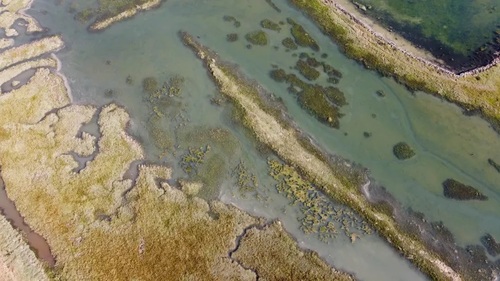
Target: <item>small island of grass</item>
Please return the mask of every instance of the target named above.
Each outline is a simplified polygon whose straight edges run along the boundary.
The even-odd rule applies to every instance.
[[[465,184],[453,179],[447,179],[442,183],[443,187],[443,193],[445,197],[458,200],[479,200],[484,201],[489,198],[483,194],[473,187]]]
[[[400,160],[405,160],[413,157],[415,154],[414,150],[411,147],[411,146],[404,142],[400,142],[393,146],[393,152],[394,156]]]
[[[263,46],[267,45],[268,44],[268,40],[267,35],[264,31],[260,30],[258,31],[256,31],[250,32],[245,35],[245,39],[250,43],[254,45]]]

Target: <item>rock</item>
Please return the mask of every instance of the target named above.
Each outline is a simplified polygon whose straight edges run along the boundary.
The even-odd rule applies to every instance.
[[[484,195],[476,189],[474,187],[464,184],[453,179],[447,179],[442,183],[443,187],[443,193],[445,197],[458,200],[479,200],[483,201],[488,199],[488,197]]]

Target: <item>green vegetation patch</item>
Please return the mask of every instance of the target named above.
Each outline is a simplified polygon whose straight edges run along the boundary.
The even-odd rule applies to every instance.
[[[187,152],[181,157],[181,160],[180,165],[184,172],[191,175],[191,174],[195,174],[199,171],[198,170],[200,164],[204,163],[205,158],[207,153],[210,152],[210,146],[204,146],[206,147],[190,148],[189,148]]]
[[[86,23],[96,16],[96,11],[92,8],[87,8],[77,13],[74,18],[81,23]]]
[[[234,42],[238,40],[238,34],[236,33],[231,33],[226,35],[226,40],[229,42]]]
[[[400,160],[405,160],[413,157],[415,154],[414,150],[411,147],[411,146],[404,142],[400,142],[393,146],[393,154]]]
[[[324,194],[320,193],[314,185],[305,179],[292,167],[275,160],[269,159],[268,163],[270,171],[270,175],[278,182],[275,186],[278,192],[283,194],[295,204],[299,206],[304,216],[299,219],[302,231],[307,234],[317,233],[321,240],[326,242],[336,237],[339,233],[343,233],[347,237],[353,242],[364,234],[371,234],[372,230],[365,221],[356,216],[351,209],[343,206],[335,206]]]
[[[281,26],[279,24],[272,21],[268,19],[265,19],[260,22],[261,27],[267,29],[279,32],[280,30],[281,32]]]
[[[286,37],[286,38],[282,40],[282,45],[286,48],[291,50],[295,50],[297,49],[297,45],[292,38],[288,37]]]
[[[306,83],[294,74],[288,74],[282,69],[274,69],[270,71],[270,77],[277,82],[285,82],[289,84],[289,91],[297,95],[297,100],[300,105],[311,114],[320,121],[334,128],[339,128],[339,119],[344,115],[340,113],[339,108],[347,104],[344,93],[339,89],[331,86],[327,87]],[[303,66],[315,70],[301,60],[299,60]],[[307,72],[303,76],[309,75]],[[315,78],[312,75],[311,78]]]
[[[264,31],[260,30],[256,31],[250,32],[245,35],[245,39],[249,42],[254,45],[264,46],[268,44],[268,40],[267,35]]]
[[[452,179],[447,179],[442,183],[443,187],[443,193],[445,197],[458,200],[479,200],[483,201],[488,199],[488,197],[484,195],[475,188],[471,186],[462,183],[456,180]]]
[[[319,51],[320,48],[316,42],[302,26],[290,18],[287,18],[287,22],[291,25],[291,33],[294,39],[296,44],[303,47],[308,47],[315,51]]]
[[[238,187],[240,192],[243,194],[256,191],[259,185],[258,180],[255,174],[250,172],[249,171],[248,167],[246,166],[244,162],[240,161],[241,162],[237,165],[232,174],[236,179],[236,184]]]
[[[490,234],[488,233],[481,237],[481,241],[487,250],[487,251],[491,256],[495,257],[499,255],[500,255],[500,243],[496,241],[494,237]]]
[[[298,60],[295,67],[299,72],[302,76],[304,76],[307,80],[311,81],[315,80],[320,76],[320,72],[318,71],[314,68],[309,65],[309,64],[302,60]]]
[[[227,15],[225,15],[224,17],[223,15],[223,20],[227,22],[232,22],[234,27],[238,27],[237,28],[241,26],[241,22],[238,21],[235,17]]]

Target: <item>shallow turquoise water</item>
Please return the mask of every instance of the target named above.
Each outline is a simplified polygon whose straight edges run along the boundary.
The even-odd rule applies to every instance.
[[[297,126],[309,134],[325,149],[368,168],[371,176],[405,206],[424,213],[429,221],[442,221],[452,231],[459,245],[478,244],[479,238],[487,232],[500,240],[500,188],[497,183],[500,176],[486,161],[490,157],[500,163],[500,138],[482,119],[462,115],[459,108],[423,93],[412,94],[393,81],[366,70],[355,62],[344,57],[330,40],[322,35],[312,23],[282,1],[274,1],[283,11],[278,14],[263,1],[240,1],[238,5],[228,0],[206,1],[191,1],[169,0],[159,9],[140,14],[133,19],[115,25],[101,33],[89,33],[66,12],[67,6],[54,6],[52,1],[35,1],[32,13],[53,33],[61,33],[68,47],[57,55],[63,63],[62,71],[68,77],[75,102],[101,105],[114,101],[126,107],[132,118],[130,132],[143,142],[149,159],[174,165],[176,176],[185,177],[178,165],[179,157],[192,143],[178,142],[179,147],[160,159],[147,131],[150,106],[144,99],[140,83],[144,77],[153,76],[162,81],[176,73],[186,78],[180,106],[168,109],[168,119],[162,125],[173,135],[196,130],[200,127],[226,128],[238,139],[238,147],[219,174],[225,179],[222,189],[204,194],[210,198],[217,196],[250,212],[270,218],[279,218],[304,247],[316,250],[332,264],[355,274],[362,280],[426,280],[376,235],[368,236],[353,244],[346,239],[338,239],[327,245],[314,236],[302,234],[298,227],[297,212],[282,195],[277,194],[267,174],[266,159],[259,155],[243,130],[231,122],[229,108],[212,106],[209,101],[217,92],[198,59],[180,42],[177,33],[180,29],[190,32],[226,60],[239,65],[242,72],[250,78],[255,79],[269,91],[282,98]],[[271,43],[267,46],[247,49],[243,34],[259,29],[259,21],[267,17],[277,22],[291,16],[306,28],[318,42],[322,53],[328,54],[327,61],[344,74],[338,85],[345,93],[349,104],[340,110],[346,115],[340,120],[340,130],[335,130],[321,124],[298,106],[294,97],[287,93],[285,85],[276,83],[267,76],[272,64],[276,64],[288,71],[296,63],[291,52],[285,52],[280,41],[289,34],[285,25],[280,33],[267,31]],[[259,191],[266,195],[267,201],[243,195],[236,191],[231,176],[231,170],[242,159],[260,178]],[[487,202],[462,202],[446,199],[442,194],[441,183],[447,178],[454,178],[474,186],[490,198]],[[404,140],[414,147],[418,156],[403,162],[392,156],[392,145]],[[242,24],[238,29],[221,18],[225,15],[235,16]],[[231,44],[226,41],[226,34],[238,32],[240,40]],[[129,86],[124,82],[129,74],[135,83]],[[386,95],[383,99],[375,94],[376,90],[384,90]],[[105,97],[106,89],[113,89],[113,97]],[[294,53],[313,52],[309,49],[300,49]],[[373,134],[368,139],[362,135],[365,131]],[[320,77],[320,83],[324,83],[325,77]]]

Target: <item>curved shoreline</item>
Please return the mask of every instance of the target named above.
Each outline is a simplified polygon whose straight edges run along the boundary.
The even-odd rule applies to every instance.
[[[500,134],[500,57],[488,65],[461,74],[457,74],[430,61],[401,48],[381,34],[376,32],[365,23],[339,4],[334,0],[289,0],[290,3],[312,18],[321,30],[334,41],[346,55],[362,63],[368,68],[373,69],[386,76],[391,76],[412,90],[420,90],[443,98],[460,106],[467,114],[478,113]]]

